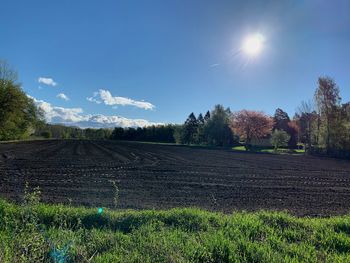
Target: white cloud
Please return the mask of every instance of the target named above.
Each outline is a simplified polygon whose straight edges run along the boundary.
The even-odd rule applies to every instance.
[[[57,123],[72,126],[77,126],[83,128],[103,128],[124,127],[142,127],[154,125],[160,125],[164,123],[159,123],[151,122],[147,120],[143,119],[130,119],[120,116],[108,116],[100,114],[89,114],[85,115],[82,108],[70,108],[58,107],[54,106],[47,102],[42,100],[38,100],[30,96],[27,96],[33,99],[37,106],[41,108],[44,111],[47,122],[52,123]]]
[[[129,106],[133,106],[147,110],[151,110],[155,108],[155,106],[151,103],[143,101],[144,100],[138,101],[124,97],[119,97],[117,96],[115,97],[107,90],[100,89],[98,92],[94,92],[93,97],[88,97],[87,100],[93,102],[100,104],[102,100],[103,101],[105,105],[113,106],[120,105],[124,106],[128,105]]]
[[[59,93],[56,97],[64,100],[67,101],[69,100],[68,96],[67,96],[63,93]]]
[[[95,99],[95,97],[99,94],[96,92],[94,92],[94,96],[92,97],[87,97],[86,99],[91,102],[95,102],[95,103],[99,104],[103,103],[99,100]]]
[[[38,82],[46,85],[52,86],[56,86],[57,84],[52,78],[40,77],[38,78]]]
[[[29,96],[29,97],[33,99],[37,106],[43,110],[45,114],[45,117],[48,122],[53,122],[57,123],[64,122],[78,122],[84,120],[84,116],[80,114],[84,113],[83,112],[82,108],[68,108],[58,107],[54,106],[47,102],[42,100],[38,100],[34,98]]]
[[[96,114],[94,115],[87,115],[88,119],[75,123],[75,125],[80,127],[83,128],[97,128],[101,127],[102,128],[123,127],[142,127],[154,125],[161,125],[164,123],[159,123],[151,122],[147,120],[143,119],[130,119],[120,116],[108,116],[100,114]]]

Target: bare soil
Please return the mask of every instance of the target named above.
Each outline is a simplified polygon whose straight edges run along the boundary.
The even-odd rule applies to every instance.
[[[253,211],[262,209],[277,210],[286,210],[296,215],[325,216],[349,213],[350,209],[350,161],[319,157],[265,154],[237,152],[227,150],[130,142],[75,140],[49,140],[0,144],[0,197],[20,202],[26,180],[32,187],[40,186],[44,202],[78,205],[113,207],[114,190],[111,180],[116,180],[120,191],[119,208],[145,209],[156,208],[191,207],[195,206],[211,210],[230,212],[237,210]]]

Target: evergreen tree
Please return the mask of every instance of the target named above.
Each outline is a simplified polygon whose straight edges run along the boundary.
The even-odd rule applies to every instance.
[[[287,113],[281,109],[279,108],[277,108],[274,115],[273,119],[274,123],[273,130],[282,130],[286,132],[288,132],[288,124],[290,121],[290,119]]]
[[[192,144],[197,143],[198,137],[198,122],[193,112],[192,112],[188,117],[183,126],[183,143],[188,144]]]
[[[209,122],[210,116],[211,118],[210,111],[207,111],[204,117],[204,122],[206,123],[208,120]]]
[[[205,138],[204,129],[205,121],[202,114],[200,113],[198,116],[197,120],[198,124],[198,141],[197,143],[201,144],[206,143]]]
[[[209,145],[224,146],[232,145],[234,141],[233,134],[229,126],[230,122],[231,112],[229,108],[225,109],[222,105],[216,105],[214,109],[211,113],[205,115],[211,116],[207,120],[204,127],[204,135]]]
[[[203,116],[201,112],[198,116],[197,121],[199,126],[200,125],[204,125],[205,122]]]

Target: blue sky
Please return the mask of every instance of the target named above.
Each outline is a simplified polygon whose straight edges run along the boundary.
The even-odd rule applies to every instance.
[[[334,78],[339,86],[344,103],[350,100],[350,1],[295,1],[205,1],[155,1],[29,1],[3,0],[1,4],[0,43],[0,58],[6,60],[17,70],[24,90],[48,110],[53,122],[88,122],[97,118],[101,125],[119,122],[115,118],[111,122],[111,116],[123,117],[125,122],[136,119],[158,123],[182,123],[191,111],[197,113],[204,112],[219,103],[234,110],[246,109],[261,110],[272,115],[278,106],[292,115],[302,100],[312,99],[318,76],[328,75]],[[261,53],[253,58],[240,51],[245,37],[257,33],[263,34],[265,40]],[[60,92],[67,96],[68,100],[57,97]]]

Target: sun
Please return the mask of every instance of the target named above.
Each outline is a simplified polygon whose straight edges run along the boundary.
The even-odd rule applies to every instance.
[[[256,33],[257,34],[250,35],[248,36],[244,39],[242,49],[247,55],[252,56],[257,56],[261,51],[263,47],[264,42],[264,38],[262,34]]]

